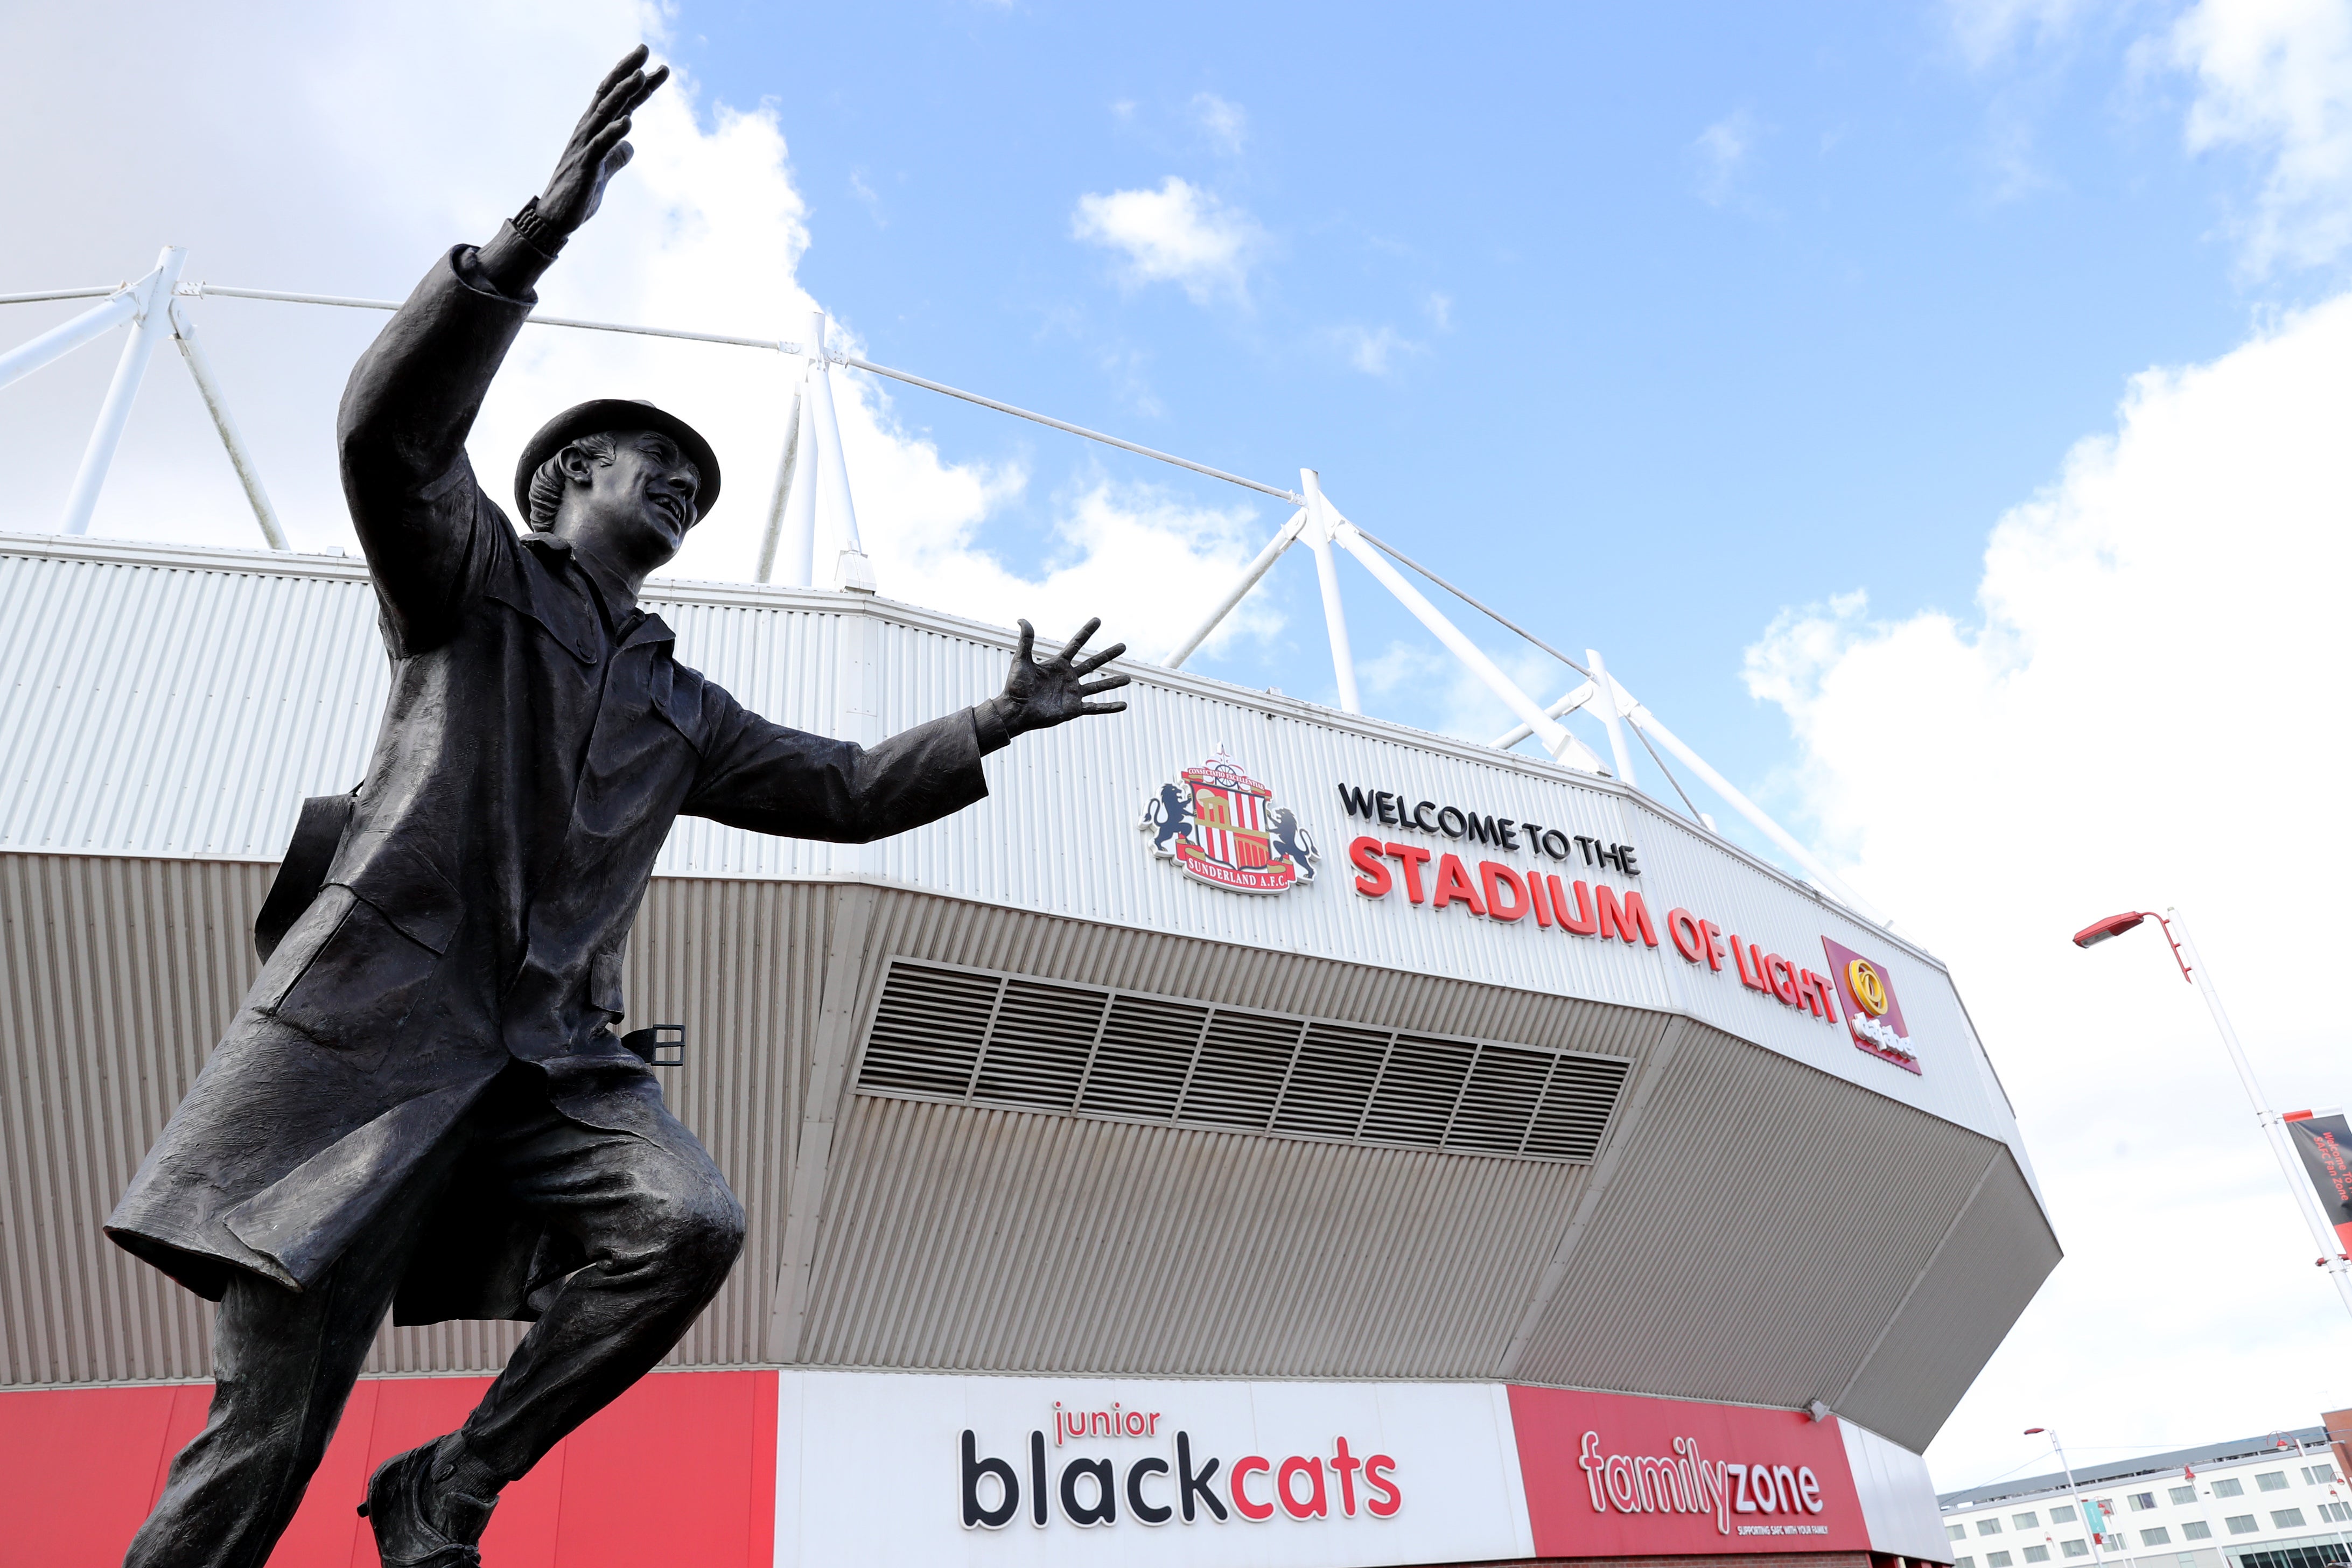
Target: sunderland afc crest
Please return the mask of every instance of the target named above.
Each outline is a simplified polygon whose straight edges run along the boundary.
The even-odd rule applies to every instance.
[[[1222,750],[1200,765],[1183,770],[1176,780],[1161,785],[1145,807],[1138,827],[1153,835],[1152,853],[1171,859],[1185,875],[1233,891],[1276,894],[1313,880],[1318,855],[1312,839],[1292,811],[1276,805],[1271,787],[1249,777],[1242,766]]]

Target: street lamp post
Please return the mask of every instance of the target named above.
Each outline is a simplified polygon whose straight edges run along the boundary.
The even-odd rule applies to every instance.
[[[2111,916],[2076,932],[2072,941],[2079,947],[2087,949],[2155,919],[2163,930],[2185,980],[2196,987],[2205,1000],[2234,1068],[2254,1110],[2263,1136],[2277,1159],[2297,1208],[2321,1248],[2320,1265],[2326,1270],[2348,1313],[2352,1311],[2352,1263],[2308,1186],[2280,1117],[2269,1107],[2215,987],[2176,908],[2162,915],[2150,911],[2129,911]]]
[[[2078,1518],[2090,1540],[2095,1568],[2105,1568],[2100,1538],[2104,1531],[2094,1527],[2086,1506],[2082,1497],[2060,1442],[2053,1430],[2039,1426],[2025,1429],[2024,1436],[2042,1435],[2048,1436],[2055,1455],[2059,1458],[2070,1496],[2073,1500]]]

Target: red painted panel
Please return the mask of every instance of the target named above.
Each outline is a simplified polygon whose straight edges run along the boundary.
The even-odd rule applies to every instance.
[[[593,1568],[657,1562],[680,1568],[770,1568],[772,1542],[777,1391],[774,1373],[667,1373],[646,1378],[505,1491],[483,1547],[502,1568]],[[170,1457],[202,1426],[209,1384],[0,1392],[0,1520],[7,1521],[5,1558],[55,1568],[113,1568],[158,1494]],[[381,1461],[459,1425],[488,1384],[482,1378],[366,1379],[355,1388],[333,1442],[272,1562],[280,1568],[330,1564],[375,1568],[372,1536],[355,1512],[368,1476]]]
[[[1813,1422],[1801,1414],[1672,1400],[1511,1386],[1508,1390],[1537,1556],[1600,1557],[1868,1550],[1867,1530],[1835,1422]],[[1761,1489],[1748,1484],[1749,1472],[1759,1466],[1765,1477]]]
[[[147,1511],[160,1475],[176,1390],[169,1385],[66,1391],[39,1390],[0,1393],[0,1515],[8,1561],[76,1568],[115,1568],[130,1538]]]

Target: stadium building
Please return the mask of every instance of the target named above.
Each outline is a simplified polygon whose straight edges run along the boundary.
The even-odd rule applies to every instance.
[[[731,1280],[670,1361],[509,1491],[485,1546],[496,1563],[1382,1564],[1685,1558],[1886,1568],[1958,1557],[1919,1456],[2061,1255],[2004,1094],[1945,968],[1928,952],[1612,777],[1139,662],[1127,715],[1043,733],[988,760],[990,798],[951,820],[865,847],[777,840],[688,820],[672,835],[625,955],[628,1024],[684,1026],[666,1092],[743,1196],[751,1233]],[[302,798],[350,789],[364,768],[387,678],[363,568],[339,557],[5,534],[0,553],[0,1482],[10,1562],[114,1563],[208,1400],[210,1307],[104,1242],[99,1226],[257,972],[250,930]],[[666,581],[649,595],[688,662],[780,721],[866,742],[996,691],[1011,637],[866,593]],[[455,1423],[513,1344],[516,1325],[387,1329],[278,1563],[372,1562],[353,1506],[373,1463]]]

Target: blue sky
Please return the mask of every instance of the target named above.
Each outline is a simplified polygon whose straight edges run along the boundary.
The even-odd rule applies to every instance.
[[[2249,164],[2183,150],[2180,77],[2126,58],[2151,16],[2099,16],[1978,47],[1959,13],[1876,5],[1514,7],[1440,27],[1425,7],[782,6],[687,3],[674,16],[674,50],[716,100],[775,104],[814,239],[798,274],[883,360],[1284,485],[1310,464],[1348,514],[1569,649],[1600,647],[1647,701],[1739,777],[1786,763],[1787,727],[1741,686],[1741,654],[1780,610],[1865,587],[1874,615],[1969,610],[1990,522],[2046,481],[2074,440],[2107,424],[2128,375],[2227,349],[2262,311],[2334,283],[2332,270],[2245,278],[2228,228]],[[1055,493],[1101,469],[1228,501],[1220,488],[911,392],[897,405],[950,459],[1028,452],[1033,483],[981,536],[1012,559],[1044,550]],[[1084,196],[1159,189],[1172,175],[1252,237],[1229,282],[1127,281],[1120,252],[1075,237]],[[1328,700],[1334,691],[1303,551],[1276,574],[1289,621],[1270,658],[1236,647],[1204,668]],[[1428,642],[1350,562],[1343,564],[1359,658]],[[1442,717],[1411,682],[1374,698],[1375,711],[1434,725]]]

